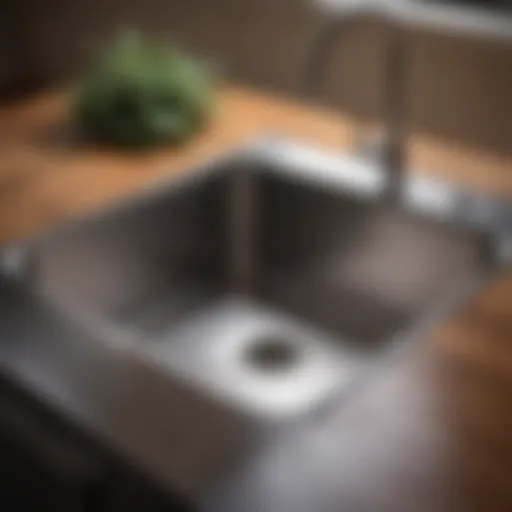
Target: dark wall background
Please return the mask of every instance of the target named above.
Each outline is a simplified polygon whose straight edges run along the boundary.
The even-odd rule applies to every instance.
[[[20,74],[51,82],[62,80],[85,68],[91,45],[111,36],[112,32],[123,27],[137,27],[161,34],[167,34],[200,53],[218,59],[228,74],[236,80],[287,93],[298,94],[303,59],[309,42],[328,20],[312,6],[312,1],[302,0],[20,0],[12,4],[16,26],[15,35],[18,66],[24,67]],[[411,37],[410,46],[412,60],[410,72],[409,121],[414,130],[480,147],[498,154],[512,154],[512,48],[501,45],[418,33]],[[319,100],[338,106],[347,113],[369,120],[378,119],[381,109],[380,86],[382,78],[383,51],[386,39],[384,28],[376,24],[366,24],[361,26],[336,53],[335,63]]]

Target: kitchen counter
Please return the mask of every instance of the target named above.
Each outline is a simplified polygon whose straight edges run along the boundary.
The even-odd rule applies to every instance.
[[[220,511],[289,512],[379,510],[398,512],[508,511],[512,509],[512,413],[509,406],[512,382],[512,275],[502,275],[423,342],[413,347],[376,375],[352,400],[315,417],[286,434],[284,438],[241,468],[236,478],[209,501],[209,508]],[[0,109],[0,240],[5,242],[28,235],[132,193],[193,164],[265,133],[284,133],[312,144],[349,149],[357,139],[355,123],[313,107],[231,86],[222,92],[218,112],[208,131],[182,149],[164,149],[148,153],[125,154],[82,145],[66,121],[68,94],[57,91],[43,94]],[[507,197],[512,197],[512,160],[416,135],[410,138],[410,158],[413,168],[435,169],[438,176]],[[44,374],[46,392],[61,389],[58,401],[61,415],[76,407],[76,396],[66,397],[57,378]],[[102,397],[101,407],[108,407],[108,393],[102,393],[102,383],[96,379],[87,391]],[[91,375],[69,367],[64,373],[90,382]],[[3,316],[20,314],[13,304],[2,305]],[[132,392],[131,397],[145,403],[142,391]],[[57,336],[47,340],[54,349],[60,342]],[[32,326],[37,334],[51,325]],[[37,385],[35,373],[25,385]],[[89,425],[101,433],[101,423]],[[153,379],[148,377],[144,382],[156,387]],[[43,348],[38,356],[49,358]],[[76,347],[67,350],[82,350],[77,339]],[[23,346],[15,357],[23,358]],[[53,358],[47,364],[58,364],[59,360]],[[82,409],[85,416],[95,411]],[[96,364],[108,364],[106,357]],[[63,351],[62,362],[69,356]],[[114,421],[125,423],[121,416]],[[143,421],[137,427],[144,431]]]

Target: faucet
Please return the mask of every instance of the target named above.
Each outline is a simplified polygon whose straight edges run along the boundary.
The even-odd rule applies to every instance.
[[[316,0],[328,7],[332,6],[331,17],[312,43],[306,61],[304,83],[307,95],[316,95],[325,75],[335,44],[347,38],[360,21],[377,19],[386,23],[388,32],[383,93],[384,98],[384,139],[375,152],[371,149],[384,173],[385,181],[384,198],[392,204],[401,204],[407,196],[408,188],[406,181],[406,101],[408,49],[405,39],[407,35],[408,27],[416,25],[444,30],[454,30],[477,37],[485,36],[494,40],[512,41],[512,16],[497,16],[490,18],[481,11],[454,17],[452,12],[441,6],[430,5],[412,9],[408,2],[404,2],[400,12],[390,8],[392,4],[371,0],[363,1],[357,0]],[[512,265],[512,204],[504,198],[469,190],[452,184],[436,183],[448,192],[449,199],[445,204],[452,209],[451,216],[465,224],[469,221],[490,233],[491,245],[495,246],[500,261],[506,266]]]
[[[378,152],[378,158],[386,176],[386,198],[391,201],[399,202],[402,194],[403,183],[405,178],[406,137],[405,128],[405,95],[406,91],[407,51],[404,43],[405,31],[402,27],[389,23],[388,28],[389,39],[386,49],[386,57],[384,87],[384,137],[383,146]],[[324,79],[335,45],[348,37],[359,22],[369,18],[368,14],[353,12],[330,20],[313,41],[306,59],[306,65],[304,78],[305,92],[309,95],[316,95]]]

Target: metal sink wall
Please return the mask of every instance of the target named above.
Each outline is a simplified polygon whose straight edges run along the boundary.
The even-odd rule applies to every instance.
[[[221,160],[176,182],[36,240],[28,252],[30,287],[100,335],[135,345],[158,364],[180,375],[198,389],[261,420],[293,416],[317,405],[348,383],[393,341],[407,336],[443,303],[486,274],[491,266],[488,238],[479,231],[419,214],[416,208],[396,207],[383,201],[382,175],[359,162],[318,158],[302,148],[243,152]]]

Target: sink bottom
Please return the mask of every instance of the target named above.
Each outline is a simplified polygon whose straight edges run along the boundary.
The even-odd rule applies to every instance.
[[[166,309],[162,307],[152,311],[152,321],[156,320],[155,316],[161,316],[159,333],[148,345],[148,351],[160,364],[167,365],[203,386],[207,386],[214,394],[261,418],[293,416],[316,405],[320,399],[347,382],[361,364],[361,356],[345,344],[294,316],[244,297],[228,296],[202,305],[180,322],[169,322],[166,329],[162,320],[166,318]]]

